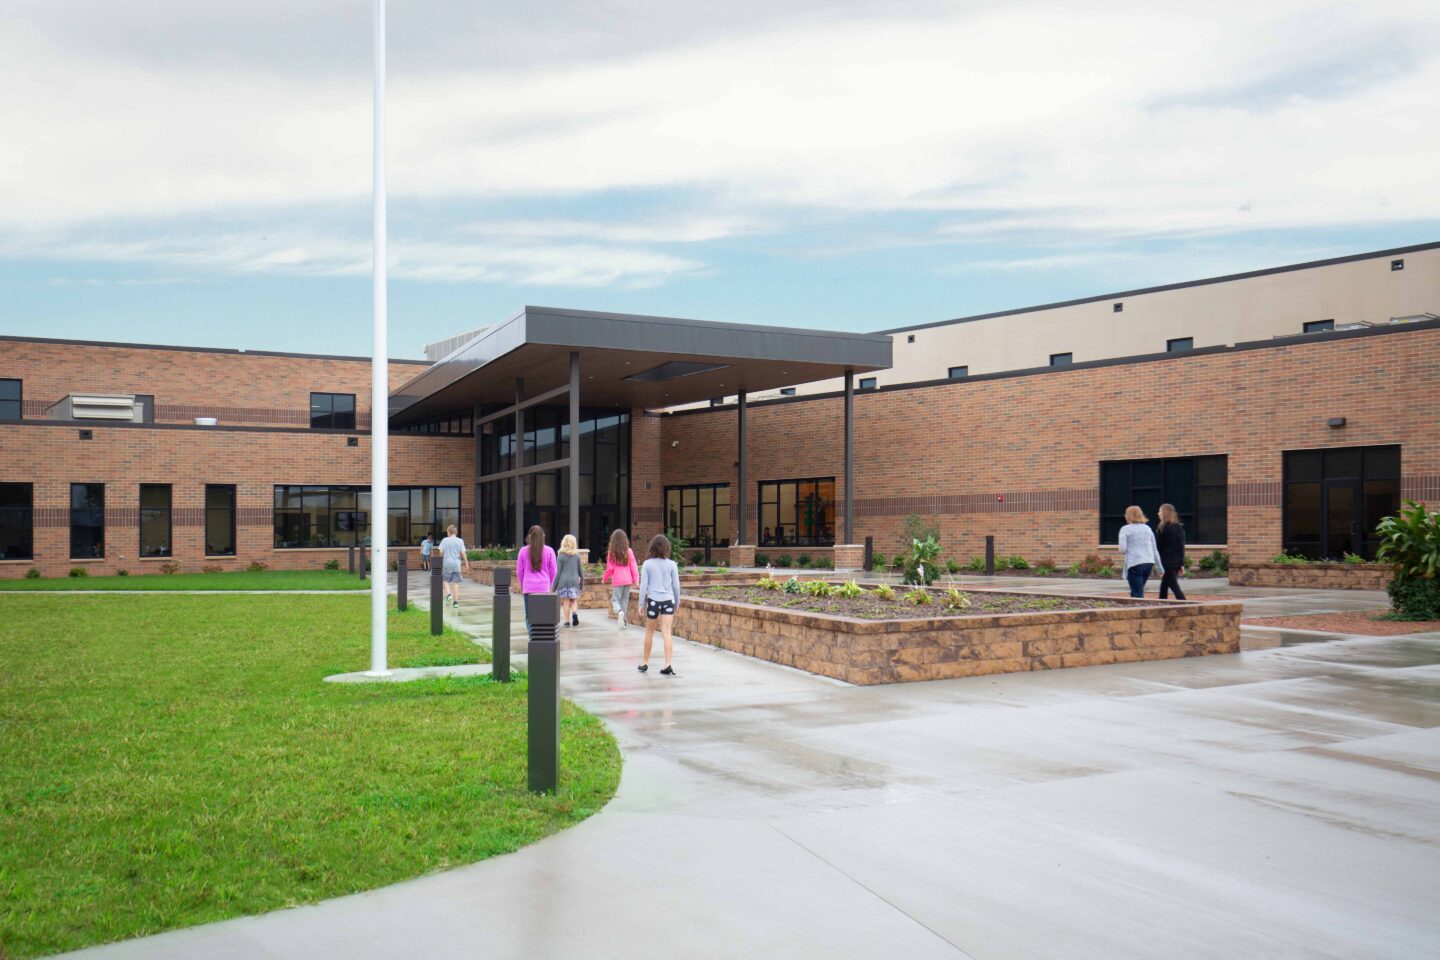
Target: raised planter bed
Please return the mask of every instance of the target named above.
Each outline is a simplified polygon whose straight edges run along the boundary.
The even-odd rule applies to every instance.
[[[1392,577],[1392,570],[1388,564],[1370,563],[1308,562],[1302,563],[1244,562],[1232,560],[1229,573],[1230,585],[1312,589],[1385,590]]]
[[[674,631],[684,638],[857,684],[878,684],[1239,652],[1240,602],[1196,603],[1108,597],[1041,597],[984,590],[965,590],[973,605],[966,611],[946,612],[938,606],[942,591],[933,591],[937,604],[920,608],[901,600],[893,603],[894,617],[879,619],[824,611],[830,600],[769,592],[775,604],[798,599],[820,611],[743,602],[759,593],[723,584],[701,584],[680,603]],[[1054,610],[1024,605],[1046,600],[1058,605]],[[627,620],[642,623],[633,603]]]

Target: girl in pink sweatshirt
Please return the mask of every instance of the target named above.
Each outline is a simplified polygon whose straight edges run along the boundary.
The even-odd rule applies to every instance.
[[[516,580],[523,598],[526,593],[549,593],[557,571],[557,563],[555,551],[544,543],[545,537],[541,527],[536,525],[531,527],[526,539],[526,545],[519,550],[516,565]],[[527,609],[526,622],[528,630],[529,625]]]
[[[637,565],[626,534],[622,529],[616,529],[611,536],[608,547],[606,569],[602,577],[602,583],[609,583],[612,588],[612,607],[617,615],[617,630],[624,631],[631,589],[639,580]]]

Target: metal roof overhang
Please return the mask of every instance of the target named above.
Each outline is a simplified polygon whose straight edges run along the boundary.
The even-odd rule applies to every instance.
[[[849,333],[583,311],[527,306],[504,322],[491,327],[399,388],[389,398],[390,417],[396,427],[481,404],[513,404],[517,377],[524,380],[527,397],[569,384],[569,353],[580,352],[580,398],[585,406],[656,409],[747,391],[751,393],[840,376],[849,368],[860,374],[890,367],[893,343],[888,335]]]

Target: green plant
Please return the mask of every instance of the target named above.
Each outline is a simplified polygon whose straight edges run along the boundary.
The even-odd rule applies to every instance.
[[[217,565],[206,565],[201,567],[201,572],[205,574],[218,574],[223,572],[223,568]]]
[[[974,572],[983,572],[986,568],[986,562],[984,556],[977,556],[970,559],[966,565],[967,570]]]
[[[800,568],[806,568],[811,565],[812,559],[808,553],[800,553],[795,559],[796,566]]]
[[[671,541],[672,557],[679,559],[690,546],[689,541],[683,538],[678,531],[673,528],[667,528],[666,533],[667,538]]]
[[[334,570],[338,571],[339,567],[339,560],[331,558],[324,563],[323,568],[327,570]],[[203,572],[215,572],[219,572],[219,568],[202,568]]]
[[[1220,574],[1228,573],[1229,565],[1229,555],[1216,549],[1201,559],[1198,563],[1199,569]]]
[[[933,599],[928,590],[917,586],[917,587],[907,592],[904,599],[913,604],[919,606],[929,605],[933,603]]]
[[[858,583],[857,581],[852,579],[847,581],[838,587],[835,592],[839,596],[847,598],[853,598],[861,596],[865,591]]]
[[[887,584],[879,584],[872,592],[875,597],[882,601],[890,602],[896,600],[896,594],[893,588]]]
[[[1440,620],[1440,578],[1402,577],[1397,575],[1386,587],[1391,602],[1392,618],[1399,620]]]
[[[69,577],[74,578],[81,578],[89,576],[89,571],[83,567],[72,567],[69,572]]]
[[[129,570],[122,568],[117,570],[116,576],[121,577],[129,577]]]
[[[762,567],[768,566],[770,562],[769,554],[757,552],[755,555],[755,562],[757,566]]]
[[[812,569],[825,570],[834,570],[834,562],[833,557],[827,556],[821,556],[813,559],[812,564]]]
[[[801,593],[803,588],[798,578],[793,576],[783,585],[783,591],[787,594],[797,595]]]
[[[962,569],[962,565],[956,558],[947,558],[945,561],[945,567],[947,572],[952,575],[960,573]]]
[[[721,569],[728,569],[729,563],[727,559],[720,559],[716,561],[716,566]]]
[[[1107,556],[1103,557],[1097,554],[1089,554],[1078,565],[1079,572],[1089,577],[1110,577],[1115,575],[1114,563],[1113,558]]]
[[[758,589],[766,591],[778,591],[782,589],[782,583],[773,577],[763,577],[757,581],[756,585]]]
[[[1292,554],[1283,551],[1272,558],[1271,562],[1276,564],[1299,565],[1311,562],[1306,557]]]
[[[1362,556],[1346,551],[1342,557],[1342,562],[1348,564],[1362,564],[1365,562]]]
[[[40,571],[36,568],[32,567],[27,570],[25,577],[27,579],[39,579],[41,576]]]
[[[1071,575],[1080,575],[1081,571],[1081,564],[1077,562],[1071,564],[1066,568],[1066,572]]]
[[[1030,569],[1030,564],[1022,556],[1014,555],[1005,559],[1004,563],[1009,569],[1020,570],[1025,570]]]
[[[925,539],[913,541],[910,557],[904,559],[903,568],[904,572],[903,581],[908,584],[929,586],[938,578],[943,565],[939,559],[941,545],[933,536]]]
[[[1392,565],[1393,577],[1387,588],[1395,615],[1408,620],[1440,619],[1440,563],[1440,513],[1429,512],[1424,505],[1408,499],[1399,514],[1382,519],[1377,526],[1380,542],[1376,559]]]
[[[962,592],[959,589],[951,588],[944,593],[943,603],[946,608],[954,610],[965,609],[970,606],[970,599]]]
[[[905,554],[896,553],[889,563],[889,568],[893,570],[903,570],[907,559]]]
[[[782,568],[788,568],[792,566],[793,558],[787,554],[782,554],[777,557],[775,561],[775,565]]]
[[[831,597],[836,589],[824,580],[812,580],[807,582],[803,586],[803,592],[807,595],[815,597]]]
[[[907,515],[904,521],[902,543],[912,543],[917,540],[935,539],[938,543],[941,539],[941,529],[937,518],[926,519],[916,514]]]
[[[247,566],[246,570],[253,573],[265,571],[269,567],[266,563],[256,560],[258,561],[253,561]]]
[[[180,572],[180,564],[174,561],[170,561],[160,565],[159,569],[161,574],[173,576]]]

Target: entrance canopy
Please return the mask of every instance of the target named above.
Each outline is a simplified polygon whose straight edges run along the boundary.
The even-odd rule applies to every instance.
[[[893,347],[889,336],[594,312],[527,306],[505,321],[489,328],[402,386],[389,398],[392,424],[400,427],[432,416],[474,409],[476,404],[510,404],[516,401],[516,381],[523,381],[527,396],[569,385],[571,352],[580,353],[580,391],[587,406],[656,409],[746,392],[751,393],[890,367]]]

